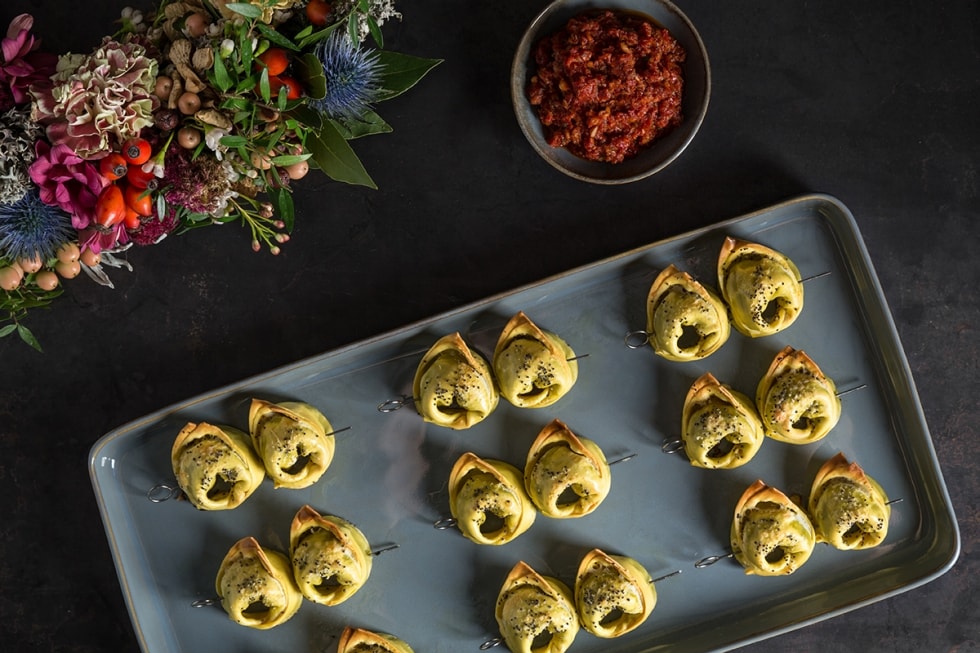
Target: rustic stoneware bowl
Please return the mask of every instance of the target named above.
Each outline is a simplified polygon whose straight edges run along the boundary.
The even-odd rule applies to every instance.
[[[707,111],[711,88],[710,65],[705,47],[695,27],[679,8],[667,0],[556,0],[550,4],[531,22],[519,44],[513,61],[511,75],[511,91],[513,104],[518,123],[531,145],[544,160],[562,172],[576,179],[598,184],[623,184],[643,179],[664,169],[680,155],[696,135]],[[686,50],[686,60],[683,66],[685,84],[682,104],[683,118],[681,123],[633,157],[617,164],[591,161],[575,156],[565,149],[552,147],[546,142],[542,126],[526,95],[527,80],[534,70],[532,51],[539,39],[558,30],[572,17],[584,11],[596,9],[610,9],[642,14],[668,30]]]

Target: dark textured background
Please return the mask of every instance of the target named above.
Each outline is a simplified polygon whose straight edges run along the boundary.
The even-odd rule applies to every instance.
[[[710,50],[714,87],[706,122],[688,151],[664,173],[625,187],[598,187],[570,180],[544,164],[525,142],[511,110],[508,81],[511,56],[524,29],[544,1],[471,2],[429,1],[400,4],[405,20],[388,28],[386,46],[403,52],[446,59],[416,90],[379,107],[396,132],[355,144],[380,191],[352,188],[309,176],[295,193],[299,216],[293,239],[279,257],[251,253],[248,235],[237,226],[213,227],[130,255],[135,273],[114,272],[115,291],[78,278],[50,310],[34,312],[28,323],[45,347],[42,356],[11,337],[0,342],[0,554],[0,640],[5,651],[137,651],[87,472],[88,451],[101,435],[126,422],[199,393],[635,247],[810,192],[827,192],[841,199],[856,216],[905,347],[962,533],[962,554],[954,569],[929,584],[828,621],[747,648],[754,651],[979,651],[980,641],[977,405],[980,248],[978,173],[980,85],[980,6],[974,0],[865,2],[680,1]],[[53,51],[87,52],[109,31],[125,0],[3,0],[0,25],[24,10],[36,14],[35,30]]]

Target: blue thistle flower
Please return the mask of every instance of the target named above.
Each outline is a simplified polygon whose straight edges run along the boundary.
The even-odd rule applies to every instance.
[[[315,53],[322,64],[326,82],[326,93],[324,97],[311,102],[312,107],[329,118],[340,120],[356,120],[365,114],[380,95],[380,80],[382,69],[377,51],[358,48],[343,31],[338,29],[318,44]]]
[[[32,188],[25,193],[21,199],[8,204],[0,204],[0,256],[11,261],[38,255],[44,260],[55,256],[58,247],[74,238],[75,234],[69,215],[57,207],[44,204],[40,199],[37,188]]]

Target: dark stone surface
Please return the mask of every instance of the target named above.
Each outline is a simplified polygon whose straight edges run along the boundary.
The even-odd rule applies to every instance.
[[[28,323],[46,349],[42,356],[11,337],[0,341],[0,496],[0,637],[5,651],[137,651],[87,472],[88,449],[109,430],[176,401],[592,261],[809,192],[827,192],[841,199],[857,218],[906,350],[962,533],[962,554],[955,568],[933,582],[842,616],[746,648],[755,651],[977,651],[980,645],[977,403],[980,252],[980,126],[980,9],[974,0],[937,3],[824,0],[820,2],[681,2],[709,48],[715,88],[703,130],[680,160],[658,176],[624,187],[595,187],[568,179],[542,162],[524,141],[510,107],[509,61],[523,29],[545,2],[426,2],[400,4],[405,20],[387,30],[389,48],[446,60],[416,90],[380,107],[396,132],[355,145],[381,189],[373,192],[307,177],[296,194],[299,218],[294,237],[279,257],[251,253],[246,233],[237,226],[207,229],[132,254],[135,273],[116,272],[114,292],[79,278],[50,310],[34,312]],[[122,0],[4,0],[0,25],[24,10],[36,14],[36,29],[51,50],[85,52],[95,45],[126,3]]]

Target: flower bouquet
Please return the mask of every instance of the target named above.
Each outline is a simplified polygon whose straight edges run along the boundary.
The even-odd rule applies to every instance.
[[[125,254],[131,247],[157,244],[167,236],[209,225],[236,222],[249,229],[251,248],[278,254],[294,226],[291,186],[314,168],[336,181],[377,188],[348,141],[392,130],[373,107],[413,87],[438,61],[383,50],[382,24],[400,17],[392,0],[162,0],[151,16],[127,7],[122,12],[120,29],[89,53],[57,55],[43,51],[32,32],[33,18],[25,13],[12,20],[0,50],[0,338],[14,333],[39,350],[39,343],[23,321],[29,309],[47,305],[62,292],[61,282],[85,272],[94,281],[112,287],[106,267],[132,268]]]

